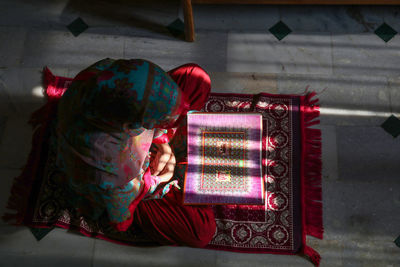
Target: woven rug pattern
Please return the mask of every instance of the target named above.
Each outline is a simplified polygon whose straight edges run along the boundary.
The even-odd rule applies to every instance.
[[[300,102],[298,97],[284,97],[266,94],[252,95],[212,94],[205,106],[204,112],[257,112],[263,115],[262,169],[263,177],[266,182],[266,200],[265,205],[227,205],[214,207],[217,225],[217,231],[214,238],[210,243],[210,247],[223,249],[258,252],[272,251],[281,252],[297,252],[301,244],[300,195],[300,182],[299,162],[294,162],[300,157],[300,145],[295,136],[299,136],[300,125],[299,108]]]

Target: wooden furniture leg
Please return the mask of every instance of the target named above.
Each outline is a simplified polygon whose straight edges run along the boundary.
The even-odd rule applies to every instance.
[[[192,4],[191,0],[182,0],[184,14],[185,34],[185,40],[189,42],[193,42],[195,39],[194,26],[193,15]]]

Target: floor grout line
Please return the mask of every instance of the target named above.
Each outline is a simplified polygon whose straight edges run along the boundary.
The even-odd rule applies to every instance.
[[[90,263],[90,267],[94,267],[94,263],[95,251],[97,241],[98,240],[94,239],[92,250],[92,254]]]
[[[332,75],[335,75],[335,70],[334,57],[333,38],[333,34],[334,33],[330,32],[330,43],[331,57],[332,67],[331,72],[332,70]]]
[[[386,77],[387,81],[387,86],[389,99],[390,113],[393,114],[393,109],[392,96],[391,83],[389,77]]]

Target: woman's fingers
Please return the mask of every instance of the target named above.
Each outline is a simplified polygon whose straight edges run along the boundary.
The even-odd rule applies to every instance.
[[[158,153],[155,159],[153,167],[154,169],[154,173],[152,174],[156,176],[159,175],[161,171],[165,168],[166,163],[167,163],[170,156],[171,155],[165,154]]]
[[[176,163],[176,159],[174,155],[175,154],[171,154],[169,159],[164,168],[160,173],[160,175],[161,175],[165,173],[172,172],[172,174],[175,168]]]
[[[173,153],[171,148],[168,143],[163,143],[165,144],[156,144],[157,149],[157,153],[153,161],[152,168],[153,170],[152,175],[158,176],[165,169],[166,165],[170,158]]]
[[[166,163],[165,167],[161,173],[157,176],[164,182],[168,182],[173,176],[176,163],[176,160],[174,154],[171,154],[171,156],[167,163]]]
[[[156,155],[150,164],[151,164],[150,170],[152,175],[157,176],[164,182],[168,181],[172,178],[174,171],[176,163],[176,159],[173,153],[171,148],[168,143],[164,144],[161,144],[157,145],[158,150]]]

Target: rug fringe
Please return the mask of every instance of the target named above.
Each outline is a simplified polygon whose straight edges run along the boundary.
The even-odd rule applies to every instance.
[[[322,163],[321,156],[322,152],[321,135],[321,130],[308,128],[321,122],[318,119],[320,112],[318,103],[319,99],[315,98],[316,94],[315,92],[311,92],[304,97],[303,106],[305,138],[305,142],[304,147],[305,151],[304,168],[305,196],[306,206],[305,205],[306,227],[306,234],[322,239],[323,237],[322,195]]]
[[[319,118],[320,113],[318,104],[319,100],[316,96],[316,92],[308,92],[301,97],[302,149],[302,170],[301,174],[302,188],[302,200],[303,230],[302,237],[303,241],[302,248],[302,253],[310,258],[314,265],[319,266],[321,258],[318,252],[306,245],[306,235],[313,236],[322,239],[324,230],[323,227],[322,189],[322,145],[321,130],[310,127],[320,123]]]

